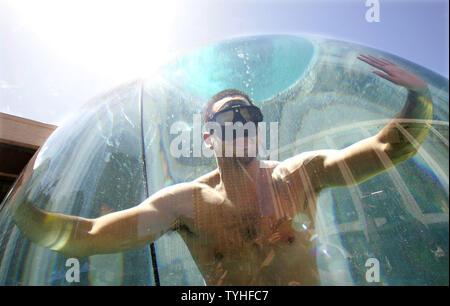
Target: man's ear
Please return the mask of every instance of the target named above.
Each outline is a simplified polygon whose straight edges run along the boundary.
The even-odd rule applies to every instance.
[[[203,134],[203,138],[206,146],[207,148],[212,150],[213,148],[212,140],[211,138],[211,134],[207,132],[204,132]]]

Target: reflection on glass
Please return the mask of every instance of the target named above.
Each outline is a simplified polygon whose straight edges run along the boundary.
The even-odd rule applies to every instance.
[[[154,241],[154,252],[146,246],[130,251],[80,258],[81,284],[192,285],[219,284],[241,284],[234,278],[238,276],[252,284],[296,285],[302,284],[385,285],[448,285],[448,80],[396,56],[355,44],[311,37],[279,36],[261,36],[230,40],[207,47],[173,62],[152,79],[125,85],[92,101],[51,136],[28,167],[29,176],[23,178],[3,204],[0,216],[0,284],[35,284],[66,285],[64,256],[32,243],[12,224],[11,211],[25,200],[44,210],[93,219],[133,207],[164,188],[203,177],[202,182],[215,186],[215,158],[194,157],[195,144],[200,144],[203,153],[206,149],[201,131],[196,125],[194,118],[201,115],[209,98],[221,90],[235,88],[246,92],[262,110],[265,122],[278,122],[278,158],[282,161],[307,151],[344,148],[376,134],[402,109],[407,97],[407,90],[373,75],[371,67],[356,58],[361,53],[389,59],[427,82],[433,100],[434,116],[428,124],[430,131],[414,157],[358,185],[325,189],[318,195],[315,210],[296,211],[290,219],[273,219],[262,211],[261,215],[248,213],[232,217],[230,211],[196,207],[190,218],[196,220],[195,228],[179,219],[172,224],[169,231]],[[189,137],[187,156],[174,157],[169,149],[177,135],[169,131],[176,122]],[[270,186],[260,182],[260,199],[269,197],[271,189],[295,197],[302,192],[288,187]],[[367,282],[368,261],[372,258],[378,259],[380,271],[380,282]],[[62,232],[55,232],[47,244],[64,244],[69,238]],[[145,215],[137,223],[137,231],[148,230]],[[295,265],[297,257],[311,261],[308,267]],[[282,214],[284,200],[277,200],[280,206],[273,214]],[[187,204],[195,202],[194,195],[184,199]],[[193,238],[197,233],[203,233],[202,239]],[[300,281],[298,275],[311,275]],[[278,243],[286,237],[287,244]],[[210,246],[205,254],[205,244]]]
[[[139,85],[134,83],[92,100],[83,110],[55,131],[28,166],[33,171],[28,181],[15,197],[24,197],[35,206],[47,211],[56,212],[89,218],[94,218],[108,213],[125,209],[135,205],[145,198],[140,138],[139,111]],[[2,253],[0,273],[1,283],[7,285],[62,285],[67,284],[65,277],[65,257],[57,253],[31,243],[21,235],[17,227],[13,226],[6,206],[18,206],[19,200],[7,199],[3,206],[0,222],[2,236],[0,241]],[[80,284],[106,285],[149,284],[153,282],[148,248],[117,254],[99,255],[80,259]],[[61,236],[53,239],[53,243],[64,245],[65,239]]]

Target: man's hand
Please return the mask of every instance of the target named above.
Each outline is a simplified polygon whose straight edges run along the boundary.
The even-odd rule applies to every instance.
[[[427,90],[427,86],[425,82],[420,78],[414,74],[403,68],[385,59],[380,59],[370,55],[365,55],[361,54],[358,59],[365,62],[370,65],[383,71],[384,72],[376,71],[372,71],[381,77],[390,81],[398,85],[405,87],[410,90],[418,92],[422,92]]]

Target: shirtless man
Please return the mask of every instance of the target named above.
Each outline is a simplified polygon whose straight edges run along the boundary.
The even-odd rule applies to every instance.
[[[303,153],[282,162],[272,161],[261,161],[249,155],[249,143],[255,141],[255,135],[245,135],[244,140],[244,156],[236,155],[236,138],[232,141],[234,152],[232,157],[222,157],[226,142],[219,133],[204,132],[204,141],[216,153],[217,169],[193,181],[164,188],[133,208],[108,214],[94,219],[89,219],[43,211],[24,201],[11,206],[13,219],[22,232],[34,242],[70,257],[82,257],[96,254],[120,252],[144,246],[152,242],[169,230],[176,230],[184,240],[205,280],[208,285],[312,285],[319,284],[316,260],[312,251],[313,247],[317,197],[324,188],[358,184],[412,157],[428,133],[427,121],[433,118],[433,107],[430,93],[425,82],[410,72],[384,59],[379,59],[369,55],[359,55],[359,59],[383,71],[374,71],[377,75],[408,89],[408,97],[403,110],[376,135],[358,142],[341,150],[323,150]],[[262,115],[245,94],[234,90],[227,90],[213,97],[208,104],[205,113],[205,122],[215,122],[222,125],[226,122],[258,122],[262,120]],[[21,176],[17,185],[21,186],[30,174],[30,169]],[[300,227],[292,222],[296,216],[303,223]]]

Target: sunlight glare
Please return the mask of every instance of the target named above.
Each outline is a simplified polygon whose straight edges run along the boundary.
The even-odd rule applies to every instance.
[[[40,42],[50,49],[59,57],[73,65],[96,75],[118,81],[123,81],[138,77],[149,75],[157,68],[168,60],[168,54],[176,18],[177,4],[175,0],[157,1],[107,1],[103,0],[95,1],[67,1],[49,0],[33,1],[13,0],[9,4],[20,19],[20,27],[30,31]]]

